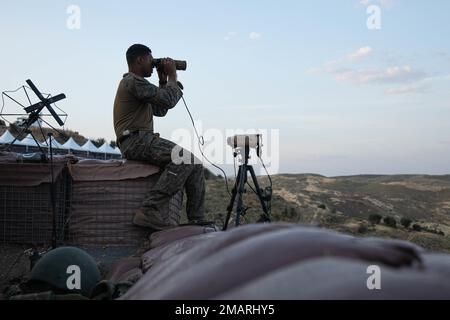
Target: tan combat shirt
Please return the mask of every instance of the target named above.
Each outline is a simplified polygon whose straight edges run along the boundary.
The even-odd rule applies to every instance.
[[[182,97],[182,91],[176,84],[170,82],[163,87],[158,87],[150,83],[144,78],[132,73],[125,73],[118,87],[114,103],[113,119],[116,136],[118,138],[122,135],[124,131],[145,130],[153,132],[153,116],[162,117],[167,114],[168,110],[174,107]]]

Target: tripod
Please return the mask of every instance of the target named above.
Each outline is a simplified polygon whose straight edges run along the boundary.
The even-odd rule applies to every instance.
[[[237,197],[236,218],[235,226],[239,226],[241,218],[245,215],[248,208],[243,203],[243,195],[245,192],[245,185],[248,181],[248,172],[250,174],[256,190],[253,190],[257,196],[259,200],[263,210],[258,222],[270,222],[271,220],[270,214],[271,188],[267,188],[264,192],[260,187],[256,175],[252,166],[248,164],[250,147],[249,149],[248,140],[244,148],[243,163],[239,168],[235,184],[232,190],[232,195],[227,210],[227,216],[224,224],[223,231],[227,230],[232,211]],[[259,147],[257,151],[259,157]],[[238,155],[235,151],[235,157]]]

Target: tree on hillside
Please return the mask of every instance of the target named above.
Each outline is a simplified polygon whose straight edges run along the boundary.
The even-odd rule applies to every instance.
[[[104,138],[97,138],[99,139],[92,140],[93,144],[98,148],[102,146],[106,141]]]
[[[384,224],[389,227],[394,228],[398,227],[397,226],[397,222],[394,218],[390,216],[386,216],[383,220]]]
[[[402,226],[406,227],[404,228],[410,228],[408,227],[412,224],[412,220],[408,218],[402,217],[400,222]]]
[[[381,220],[382,220],[382,216],[378,214],[372,214],[370,215],[369,215],[368,219],[371,224],[380,224]]]

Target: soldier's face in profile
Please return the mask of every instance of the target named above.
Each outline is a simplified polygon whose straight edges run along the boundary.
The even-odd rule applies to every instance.
[[[139,62],[143,72],[144,77],[151,77],[151,76],[153,72],[152,61],[153,63],[153,58],[151,54],[144,56],[139,59]]]

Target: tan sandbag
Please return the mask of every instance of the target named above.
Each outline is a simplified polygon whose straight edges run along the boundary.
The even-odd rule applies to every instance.
[[[367,283],[368,278],[367,269],[369,264],[354,260],[329,257],[303,261],[279,269],[262,277],[253,280],[211,299],[240,300],[262,300],[337,299],[349,299],[354,300],[365,299],[450,299],[450,282],[446,276],[431,270],[405,269],[397,269],[381,265],[380,290],[369,290]]]
[[[209,226],[180,226],[182,227],[173,228],[153,233],[150,236],[150,248],[156,248],[164,245],[181,239],[186,238],[205,233],[216,232],[217,230],[216,228]]]
[[[194,257],[193,249],[187,252],[184,261],[167,260],[166,266],[176,264],[183,269],[162,271],[150,269],[138,283],[129,292],[130,296],[136,294],[134,298],[167,299],[206,299],[220,294],[244,283],[290,264],[309,259],[326,256],[342,257],[398,267],[411,265],[414,261],[419,262],[419,253],[416,246],[405,242],[373,239],[360,239],[324,230],[300,227],[268,230],[235,243],[231,243],[217,252],[210,252],[209,256],[200,261]],[[233,238],[234,231],[228,233],[222,233],[219,237],[211,239],[208,244],[197,250],[204,249],[210,246],[214,247],[216,243],[228,238]],[[244,232],[247,227],[243,227],[235,231]]]
[[[128,257],[130,258],[125,258],[118,261],[114,264],[111,267],[109,271],[105,277],[105,279],[113,283],[117,283],[121,282],[124,276],[125,275],[129,272],[133,270],[138,269],[140,270],[141,264],[141,258],[139,257]]]
[[[203,244],[208,241],[208,239],[216,237],[215,233],[207,233],[189,237],[179,240],[160,246],[145,253],[142,257],[142,269],[144,273],[154,266],[160,264],[164,264],[168,260],[188,250]]]
[[[227,232],[217,232],[211,234],[212,239],[199,243],[194,247],[189,250],[182,252],[178,251],[178,255],[170,255],[170,258],[152,264],[151,273],[153,278],[152,283],[155,283],[180,271],[182,271],[191,266],[197,264],[202,260],[208,258],[212,255],[218,253],[223,249],[237,242],[240,242],[255,235],[274,230],[289,228],[292,228],[296,225],[285,223],[279,223],[277,224],[260,224],[248,225],[244,227],[231,230]],[[147,256],[151,256],[151,251],[144,254]],[[159,253],[154,254],[158,255]]]

